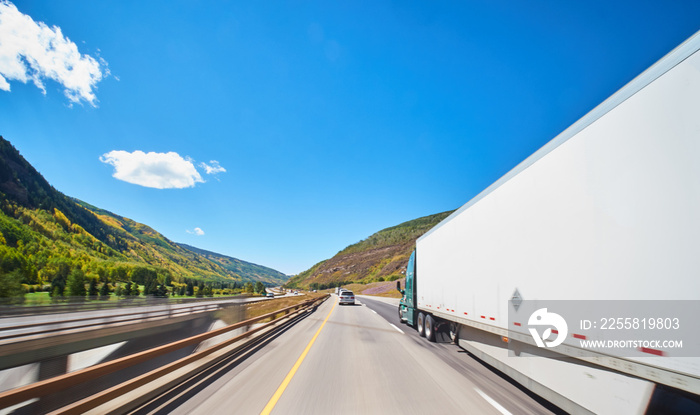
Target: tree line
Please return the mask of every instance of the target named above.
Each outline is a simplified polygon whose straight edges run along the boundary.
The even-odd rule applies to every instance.
[[[20,302],[26,293],[39,292],[48,292],[50,297],[57,300],[67,297],[85,297],[107,299],[110,295],[127,298],[140,295],[161,297],[176,296],[195,296],[234,295],[242,293],[265,293],[264,284],[212,278],[208,276],[196,278],[171,271],[178,268],[166,260],[159,266],[149,265],[119,253],[95,238],[76,224],[70,222],[57,208],[53,213],[41,210],[27,209],[4,200],[0,204],[0,298],[14,298]],[[149,258],[149,263],[158,263],[157,259]],[[136,255],[140,257],[144,252],[139,251]]]
[[[24,247],[20,241],[18,248],[7,247],[0,232],[0,298],[14,298],[16,302],[21,302],[25,294],[44,291],[55,301],[68,297],[82,297],[107,300],[111,295],[123,298],[127,298],[141,295],[159,297],[179,296],[212,297],[216,295],[234,295],[244,293],[265,293],[265,286],[262,282],[216,281],[208,281],[190,278],[183,278],[177,283],[170,270],[142,265],[108,262],[97,263],[93,261],[82,262],[81,257],[59,256],[48,257],[37,267],[35,255],[23,255]]]

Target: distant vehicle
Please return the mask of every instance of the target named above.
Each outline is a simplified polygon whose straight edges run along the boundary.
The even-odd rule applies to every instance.
[[[268,292],[267,294],[266,292],[266,297],[273,298],[274,298],[274,294],[270,292]]]
[[[345,290],[344,290],[340,293],[339,298],[339,305],[346,304],[355,304],[355,297],[353,292]]]

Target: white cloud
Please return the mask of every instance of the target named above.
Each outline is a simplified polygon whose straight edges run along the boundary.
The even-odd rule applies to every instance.
[[[186,159],[174,152],[163,153],[136,151],[130,153],[126,151],[114,150],[101,156],[100,161],[115,167],[113,177],[126,182],[152,188],[164,189],[169,188],[183,188],[192,187],[197,183],[203,183],[204,181],[194,165],[192,159]]]
[[[190,231],[191,230],[186,230],[187,233],[192,234],[199,236],[201,236],[205,234],[203,230],[201,228],[197,227],[195,227],[194,230]]]
[[[75,44],[62,34],[61,30],[58,26],[49,27],[42,22],[36,22],[29,16],[21,13],[14,4],[0,0],[0,90],[10,91],[9,80],[16,80],[25,83],[31,80],[46,95],[43,79],[51,79],[65,86],[65,95],[71,101],[77,103],[84,101],[95,107],[97,99],[93,90],[98,82],[110,73],[103,58],[98,60],[88,55],[82,55]]]
[[[210,160],[210,164],[209,165],[205,163],[204,162],[200,163],[200,167],[204,168],[207,175],[208,174],[216,174],[224,172],[226,172],[226,169],[224,167],[220,166],[218,161],[214,160]]]

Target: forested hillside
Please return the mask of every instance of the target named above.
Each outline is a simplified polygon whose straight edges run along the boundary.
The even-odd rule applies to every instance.
[[[384,229],[357,243],[347,247],[331,258],[315,265],[311,268],[293,277],[287,282],[286,287],[290,287],[321,289],[354,283],[360,283],[365,284],[380,281],[395,280],[403,277],[409,257],[415,246],[416,239],[432,228],[453,212],[449,211],[405,222],[396,226]]]
[[[19,153],[8,141],[0,137],[0,298],[17,294],[18,283],[39,287],[51,284],[51,292],[65,293],[71,276],[87,283],[114,288],[117,283],[144,285],[144,290],[155,292],[160,287],[160,293],[190,284],[196,286],[202,283],[220,289],[241,287],[246,281],[279,284],[285,280],[285,275],[274,270],[214,253],[203,255],[194,248],[183,247],[169,240],[150,227],[66,196],[52,187]],[[237,266],[228,266],[219,258],[225,258]]]

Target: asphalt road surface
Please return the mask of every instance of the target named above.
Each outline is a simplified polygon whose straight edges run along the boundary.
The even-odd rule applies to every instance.
[[[332,296],[317,310],[257,351],[255,355],[201,387],[196,394],[164,408],[163,412],[179,414],[210,414],[227,413],[254,414],[264,413],[281,414],[455,414],[459,413],[482,414],[535,414],[550,413],[546,408],[522,391],[486,368],[456,346],[449,344],[432,344],[417,336],[415,331],[399,324],[395,306],[378,300],[359,298],[357,306],[337,305],[337,296]]]

